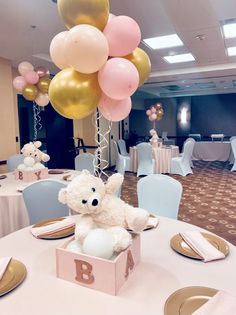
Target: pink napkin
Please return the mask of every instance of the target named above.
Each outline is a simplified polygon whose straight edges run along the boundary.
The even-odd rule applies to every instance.
[[[11,259],[11,257],[2,257],[4,258],[0,258],[0,280],[1,280],[6,270]]]
[[[236,298],[227,293],[223,291],[218,291],[215,296],[214,296],[207,302],[192,314],[193,315],[235,315],[236,313]]]
[[[35,237],[39,237],[45,235],[45,234],[50,235],[54,234],[56,232],[66,229],[75,225],[75,221],[73,218],[69,217],[60,221],[56,221],[51,224],[45,226],[39,227],[33,227],[31,228],[31,232]]]
[[[195,252],[201,256],[204,262],[208,262],[214,260],[221,259],[225,258],[225,255],[208,242],[202,235],[199,231],[185,231],[187,232],[180,233],[180,234],[183,239]]]

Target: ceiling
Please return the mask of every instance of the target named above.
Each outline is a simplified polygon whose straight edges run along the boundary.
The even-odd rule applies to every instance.
[[[236,39],[224,40],[221,29],[221,22],[236,18],[236,0],[230,0],[114,0],[110,0],[111,12],[116,15],[122,14],[131,16],[138,22],[142,31],[142,39],[146,38],[177,33],[185,45],[172,49],[152,50],[142,42],[141,46],[149,54],[152,64],[152,72],[148,81],[141,89],[145,95],[149,94],[163,97],[189,95],[225,93],[236,93],[236,57],[227,57],[226,47],[236,46]],[[0,23],[0,57],[11,60],[14,67],[24,60],[29,61],[36,66],[42,65],[49,68],[54,75],[58,70],[52,63],[49,56],[49,46],[52,38],[58,33],[66,29],[58,14],[56,4],[49,0],[10,0],[1,2]],[[185,53],[190,51],[195,57],[197,61],[178,64],[168,64],[163,60],[163,56],[173,53]],[[195,39],[199,35],[204,35],[204,40]]]

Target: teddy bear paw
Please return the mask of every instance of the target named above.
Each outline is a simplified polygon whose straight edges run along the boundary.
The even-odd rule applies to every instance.
[[[108,229],[107,230],[112,234],[113,240],[113,248],[115,252],[120,252],[130,246],[132,242],[132,238],[129,232],[123,228],[118,226],[116,227],[112,227]]]

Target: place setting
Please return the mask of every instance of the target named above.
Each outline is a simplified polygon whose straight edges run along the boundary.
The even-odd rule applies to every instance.
[[[198,286],[193,286],[180,289],[171,294],[165,303],[164,310],[164,315],[234,315],[236,308],[236,298],[230,294],[224,291],[206,287]]]
[[[229,247],[226,241],[219,237],[213,234],[202,232],[196,230],[191,231],[187,231],[182,233],[177,234],[171,238],[170,243],[171,248],[178,253],[189,258],[200,260],[207,262],[225,258],[229,253]]]
[[[24,280],[26,276],[27,272],[25,265],[21,262],[11,257],[0,257],[0,296],[2,296],[8,293],[20,285]]]
[[[33,225],[30,231],[33,236],[39,239],[51,240],[63,238],[73,235],[75,230],[75,221],[73,218],[69,217],[63,218],[65,217],[61,217],[59,218],[53,218],[41,221],[36,224]]]

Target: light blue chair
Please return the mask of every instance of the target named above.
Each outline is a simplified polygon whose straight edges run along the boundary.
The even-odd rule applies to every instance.
[[[171,159],[171,174],[177,174],[183,176],[185,176],[193,173],[191,167],[191,160],[195,143],[195,141],[188,141],[184,143],[182,156],[178,157],[175,157]]]
[[[81,171],[85,169],[87,170],[93,175],[95,170],[94,163],[95,156],[93,154],[89,153],[81,153],[75,157],[75,170]]]
[[[231,147],[234,158],[234,162],[232,167],[231,170],[232,171],[236,171],[236,138],[234,138],[229,142],[231,143]]]
[[[112,142],[115,154],[116,162],[116,169],[119,173],[122,172],[124,167],[124,172],[126,171],[130,171],[130,157],[128,156],[124,156],[119,153],[118,146],[116,142],[117,141],[112,140]]]
[[[138,167],[137,172],[137,177],[139,177],[141,175],[148,175],[153,174],[154,170],[154,166],[155,162],[153,158],[152,157],[152,148],[151,144],[143,142],[144,143],[141,143],[136,146],[137,152]]]
[[[181,183],[167,175],[159,174],[153,174],[143,178],[139,180],[137,184],[138,204],[139,207],[145,209],[153,214],[171,218],[177,219],[178,216],[179,206],[182,194],[182,187]]]
[[[125,141],[123,139],[119,139],[117,142],[118,147],[121,155],[125,156],[129,156],[129,153],[127,152],[126,145]]]
[[[65,186],[67,185],[62,182],[54,180],[50,180],[46,179],[47,180],[42,180],[35,182],[28,186],[23,190],[23,197],[29,216],[30,224],[34,224],[40,221],[52,218],[68,216],[69,214],[69,208],[65,205],[58,201],[58,194],[61,188],[67,187]]]
[[[23,154],[17,154],[10,156],[7,161],[7,167],[9,172],[13,172],[16,168],[17,170],[18,165],[23,163],[24,162],[24,158],[25,158]]]

